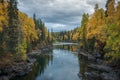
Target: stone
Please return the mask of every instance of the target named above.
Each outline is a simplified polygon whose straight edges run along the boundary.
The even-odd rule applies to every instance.
[[[91,62],[95,62],[96,60],[96,58],[94,56],[90,55],[88,55],[88,60]]]
[[[99,71],[108,72],[112,71],[112,68],[108,67],[110,66],[103,65],[91,64],[87,66],[90,68],[92,68]]]
[[[8,76],[2,76],[1,75],[0,80],[9,80]]]
[[[90,72],[85,72],[84,74],[88,79],[89,80],[101,80],[100,74],[97,72],[94,71]]]
[[[119,80],[118,76],[117,75],[114,71],[110,71],[112,72],[106,73],[105,72],[101,74],[101,78],[104,80]]]
[[[102,64],[104,61],[102,59],[98,59],[96,60],[97,64]]]
[[[98,53],[97,53],[93,55],[96,59],[101,58],[101,55]]]

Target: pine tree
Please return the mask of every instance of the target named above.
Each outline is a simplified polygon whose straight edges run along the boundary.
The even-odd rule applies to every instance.
[[[16,0],[11,0],[9,1],[8,12],[9,19],[8,26],[9,26],[8,31],[8,37],[9,35],[8,42],[8,51],[10,51],[12,53],[16,54],[18,51],[18,15],[17,2]]]
[[[51,42],[53,42],[53,29],[51,27],[51,35],[52,37]]]
[[[94,7],[95,11],[96,12],[99,8],[98,4],[95,4],[95,9]]]
[[[37,23],[36,14],[34,12],[33,17],[33,18],[35,25],[35,29],[37,29],[38,25],[37,27]]]
[[[51,42],[50,37],[50,33],[48,29],[48,43],[50,43]]]
[[[83,46],[84,49],[87,49],[87,43],[86,39],[87,29],[87,24],[89,19],[89,15],[84,13],[82,19],[81,25],[83,33],[82,31],[82,34]]]
[[[45,40],[45,32],[44,28],[44,24],[43,22],[41,27],[42,35],[41,33],[42,40]]]

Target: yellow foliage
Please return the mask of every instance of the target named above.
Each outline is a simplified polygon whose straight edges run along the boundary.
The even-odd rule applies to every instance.
[[[106,31],[106,26],[105,21],[104,10],[102,9],[100,9],[94,13],[90,19],[87,26],[87,39],[90,39],[94,37],[99,40],[103,42],[106,40],[106,34],[107,36]]]
[[[8,3],[7,2],[3,3],[0,2],[0,33],[3,29],[3,27],[7,27],[8,25],[8,10],[7,12]]]
[[[21,12],[19,12],[19,19],[22,32],[24,38],[28,39],[26,40],[30,42],[35,40],[38,39],[37,32],[35,29],[35,25],[33,19],[28,17],[27,15]]]
[[[72,38],[73,41],[77,41],[79,36],[79,33],[75,33]]]

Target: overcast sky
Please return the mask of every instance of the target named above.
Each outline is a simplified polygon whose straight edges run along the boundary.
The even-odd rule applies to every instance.
[[[18,7],[20,11],[24,12],[30,16],[31,17],[32,17],[34,12],[35,14],[36,12],[37,18],[41,18],[42,20],[45,24],[48,29],[54,28],[53,29],[54,31],[69,30],[73,29],[78,26],[80,26],[81,18],[83,13],[89,13],[89,14],[93,13],[94,9],[94,5],[97,3],[98,3],[100,8],[104,8],[105,4],[106,4],[106,0],[19,0],[18,3],[19,1]]]

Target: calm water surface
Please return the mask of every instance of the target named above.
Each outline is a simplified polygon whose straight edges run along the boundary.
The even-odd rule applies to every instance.
[[[69,44],[67,45],[54,45],[53,50],[51,50],[48,52],[43,52],[40,56],[36,56],[37,61],[33,67],[33,70],[27,75],[21,78],[15,79],[18,80],[85,80],[85,78],[83,74],[86,69],[87,69],[86,67],[86,63],[83,57],[78,54],[77,51],[77,45],[71,44],[73,45],[69,45]],[[79,72],[81,75],[82,76],[78,76]]]

